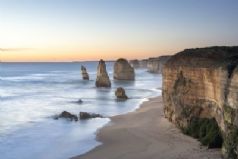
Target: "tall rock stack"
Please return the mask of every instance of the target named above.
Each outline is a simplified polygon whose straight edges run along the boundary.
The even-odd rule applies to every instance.
[[[135,74],[134,69],[129,63],[126,59],[121,58],[117,60],[114,65],[114,79],[119,80],[134,80],[135,78]]]
[[[234,159],[238,158],[238,47],[209,47],[211,48],[189,49],[185,50],[171,57],[164,67],[163,72],[163,97],[165,117],[174,123],[185,132],[193,136],[197,136],[201,142],[213,147],[220,142],[218,137],[219,133],[212,131],[206,133],[207,129],[219,127],[218,128],[223,139],[222,146],[222,151],[226,159]],[[208,123],[214,123],[215,120],[216,124],[208,127]],[[211,143],[207,141],[215,141]]]
[[[81,66],[81,72],[83,80],[89,80],[89,76],[85,67],[83,66]]]
[[[111,87],[111,83],[106,69],[106,65],[104,61],[101,59],[99,62],[97,69],[97,73],[96,84],[95,82],[96,86],[97,87]]]

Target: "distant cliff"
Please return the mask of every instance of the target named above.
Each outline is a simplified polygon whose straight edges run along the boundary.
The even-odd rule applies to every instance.
[[[147,68],[149,72],[154,73],[162,73],[163,67],[165,63],[169,60],[170,56],[161,56],[157,58],[149,58],[147,62]]]
[[[135,59],[136,60],[130,60],[130,64],[135,68],[146,68],[147,67],[147,63],[148,59],[139,60]]]
[[[207,126],[207,122],[213,123],[213,119],[216,123],[223,139],[218,141],[222,141],[222,151],[225,158],[234,159],[238,158],[238,47],[209,47],[211,48],[188,49],[176,54],[170,58],[164,66],[163,73],[163,97],[165,117],[174,123],[185,132],[197,138],[202,142],[212,147],[217,144],[219,135],[215,133],[216,126],[213,124],[213,126]],[[206,130],[212,128],[213,130],[210,131]],[[209,141],[213,141],[213,143],[209,143]]]
[[[141,60],[131,60],[130,63],[134,68],[145,68],[149,71],[147,72],[156,73],[162,73],[162,70],[164,65],[168,60],[171,57],[169,56],[159,56],[161,57],[152,58]]]

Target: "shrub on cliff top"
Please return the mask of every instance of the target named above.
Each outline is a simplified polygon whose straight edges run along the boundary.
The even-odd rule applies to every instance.
[[[208,148],[221,148],[222,146],[223,141],[221,133],[217,123],[215,119],[214,118],[210,119],[204,118],[193,118],[190,122],[187,128],[184,129],[184,133],[188,135],[198,139],[203,145],[208,146]]]

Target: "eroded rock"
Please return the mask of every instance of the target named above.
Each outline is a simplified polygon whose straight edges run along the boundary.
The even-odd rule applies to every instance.
[[[116,95],[117,99],[125,99],[123,100],[127,99],[128,99],[128,98],[125,92],[124,88],[120,87],[116,89],[118,90],[115,91],[115,97]]]
[[[63,111],[61,114],[54,117],[56,119],[62,118],[67,119],[71,121],[78,121],[78,117],[77,116],[66,111]]]
[[[82,104],[83,102],[82,98],[81,100],[80,98],[77,102],[78,104]]]
[[[81,66],[81,72],[83,80],[89,80],[89,76],[85,67],[83,66]]]
[[[93,118],[102,118],[103,116],[99,114],[84,112],[80,112],[79,114],[79,118],[82,120]]]
[[[97,87],[111,87],[111,82],[108,75],[106,68],[106,66],[105,62],[101,59],[99,62],[97,69],[97,73],[96,84],[95,82],[96,86]]]
[[[121,58],[117,60],[114,65],[114,79],[121,80],[134,80],[135,78],[135,74],[134,69],[129,63],[126,59]]]

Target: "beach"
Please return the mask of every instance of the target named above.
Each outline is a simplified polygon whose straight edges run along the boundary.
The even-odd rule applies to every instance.
[[[157,98],[152,98],[142,104],[136,111],[121,115],[111,117],[111,122],[104,127],[98,130],[97,136],[97,140],[103,143],[94,149],[83,155],[74,157],[71,159],[192,159],[221,159],[221,154],[220,149],[208,149],[200,145],[199,141],[190,137],[185,135],[164,117],[162,97],[155,97]]]

